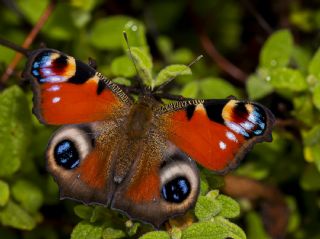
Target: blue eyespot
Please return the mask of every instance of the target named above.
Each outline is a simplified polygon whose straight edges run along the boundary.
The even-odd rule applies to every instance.
[[[189,181],[184,177],[180,176],[168,182],[162,187],[161,192],[162,196],[166,201],[174,203],[180,203],[186,199],[189,196],[191,189]]]
[[[38,70],[33,70],[32,73],[34,76],[39,76],[40,75]]]
[[[257,126],[256,130],[255,130],[252,132],[256,135],[262,135],[266,127],[264,114],[263,113],[260,109],[261,108],[255,107],[255,109],[252,113],[252,114],[254,121],[254,122]]]
[[[54,149],[54,157],[57,164],[57,165],[61,166],[67,170],[76,168],[80,163],[79,153],[76,147],[72,141],[68,140],[63,140],[57,144]]]
[[[34,68],[39,68],[40,65],[39,62],[34,62],[33,67]]]

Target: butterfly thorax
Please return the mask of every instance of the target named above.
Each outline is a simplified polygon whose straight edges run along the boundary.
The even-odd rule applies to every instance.
[[[127,136],[133,140],[137,139],[142,138],[146,135],[151,124],[153,119],[153,113],[155,106],[159,104],[159,103],[154,100],[151,96],[141,95],[143,96],[140,96],[137,102],[131,107],[130,112],[128,116],[128,122],[127,126],[126,131]]]

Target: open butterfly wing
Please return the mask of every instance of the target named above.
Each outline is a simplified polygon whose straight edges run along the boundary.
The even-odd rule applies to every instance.
[[[259,104],[231,99],[225,100],[213,100],[199,101],[179,102],[164,106],[161,110],[163,113],[164,130],[167,135],[167,138],[185,152],[192,158],[205,167],[214,171],[223,173],[237,166],[238,162],[243,158],[245,154],[255,143],[265,141],[271,141],[271,130],[274,123],[274,116],[268,109]]]
[[[47,160],[47,169],[53,176],[59,186],[61,198],[71,198],[87,204],[101,204],[108,205],[110,202],[115,189],[112,172],[113,163],[112,158],[112,151],[115,146],[116,142],[114,133],[117,127],[113,122],[97,122],[95,123],[63,126],[55,132],[50,141],[46,152]],[[104,126],[108,123],[108,127]]]
[[[53,49],[41,49],[33,52],[28,62],[24,76],[30,79],[35,93],[34,100],[34,107],[33,111],[40,121],[46,124],[58,125],[67,124],[84,123],[108,119],[113,114],[120,109],[124,110],[124,105],[130,105],[131,101],[117,85],[103,78],[100,73],[96,72],[92,67],[65,54]]]

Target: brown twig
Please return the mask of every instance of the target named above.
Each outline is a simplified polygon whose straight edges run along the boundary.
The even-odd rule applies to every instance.
[[[216,48],[213,42],[209,37],[205,30],[204,29],[203,24],[198,17],[194,12],[192,6],[189,6],[189,11],[191,18],[192,22],[197,33],[202,46],[207,54],[211,57],[212,60],[216,62],[216,63],[221,70],[233,77],[233,78],[241,83],[244,83],[248,77],[246,73],[239,68],[233,64],[223,56],[220,53]]]
[[[285,201],[284,197],[280,191],[276,188],[258,181],[243,177],[234,175],[226,175],[225,178],[225,187],[223,188],[223,192],[233,197],[238,198],[245,198],[258,203],[261,209],[263,221],[267,232],[274,238],[280,239],[281,238],[285,238],[286,230],[289,217],[289,211]]]
[[[37,35],[52,13],[54,9],[56,4],[56,0],[51,0],[50,2],[31,31],[28,35],[24,41],[22,45],[23,48],[29,48],[29,47],[32,43]],[[11,62],[2,76],[1,75],[0,83],[5,83],[12,74],[13,73],[15,68],[22,58],[22,54],[18,53],[16,53],[14,58]]]
[[[267,34],[269,34],[269,35],[273,33],[273,29],[272,28],[268,23],[261,15],[253,6],[251,2],[247,0],[241,0],[241,1],[247,9],[255,18],[261,27],[263,29],[264,29]]]
[[[309,127],[303,122],[293,118],[291,119],[277,119],[275,125],[277,127],[282,128],[287,127],[291,127],[299,129],[307,129],[311,128]]]
[[[211,41],[209,37],[204,31],[199,31],[199,36],[202,46],[206,52],[217,64],[220,68],[222,70],[234,78],[242,83],[244,83],[248,77],[246,73],[244,72],[239,68],[233,64],[219,53],[212,41]]]

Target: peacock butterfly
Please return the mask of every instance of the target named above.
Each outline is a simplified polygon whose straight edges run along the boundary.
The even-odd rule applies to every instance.
[[[234,99],[215,99],[209,100],[181,99],[165,105],[161,99],[159,90],[152,90],[139,82],[138,87],[138,96],[135,101],[127,87],[116,84],[96,71],[94,64],[87,64],[57,50],[45,48],[29,51],[2,40],[0,43],[26,54],[28,59],[23,76],[31,82],[34,94],[34,103],[33,112],[42,124],[55,125],[64,125],[54,133],[49,142],[46,153],[48,171],[52,174],[59,186],[61,198],[70,198],[88,204],[102,204],[126,213],[129,217],[144,221],[158,227],[169,218],[184,213],[195,204],[199,191],[199,173],[194,161],[216,173],[224,173],[234,168],[255,143],[272,140],[271,132],[275,119],[269,109],[257,103]]]

